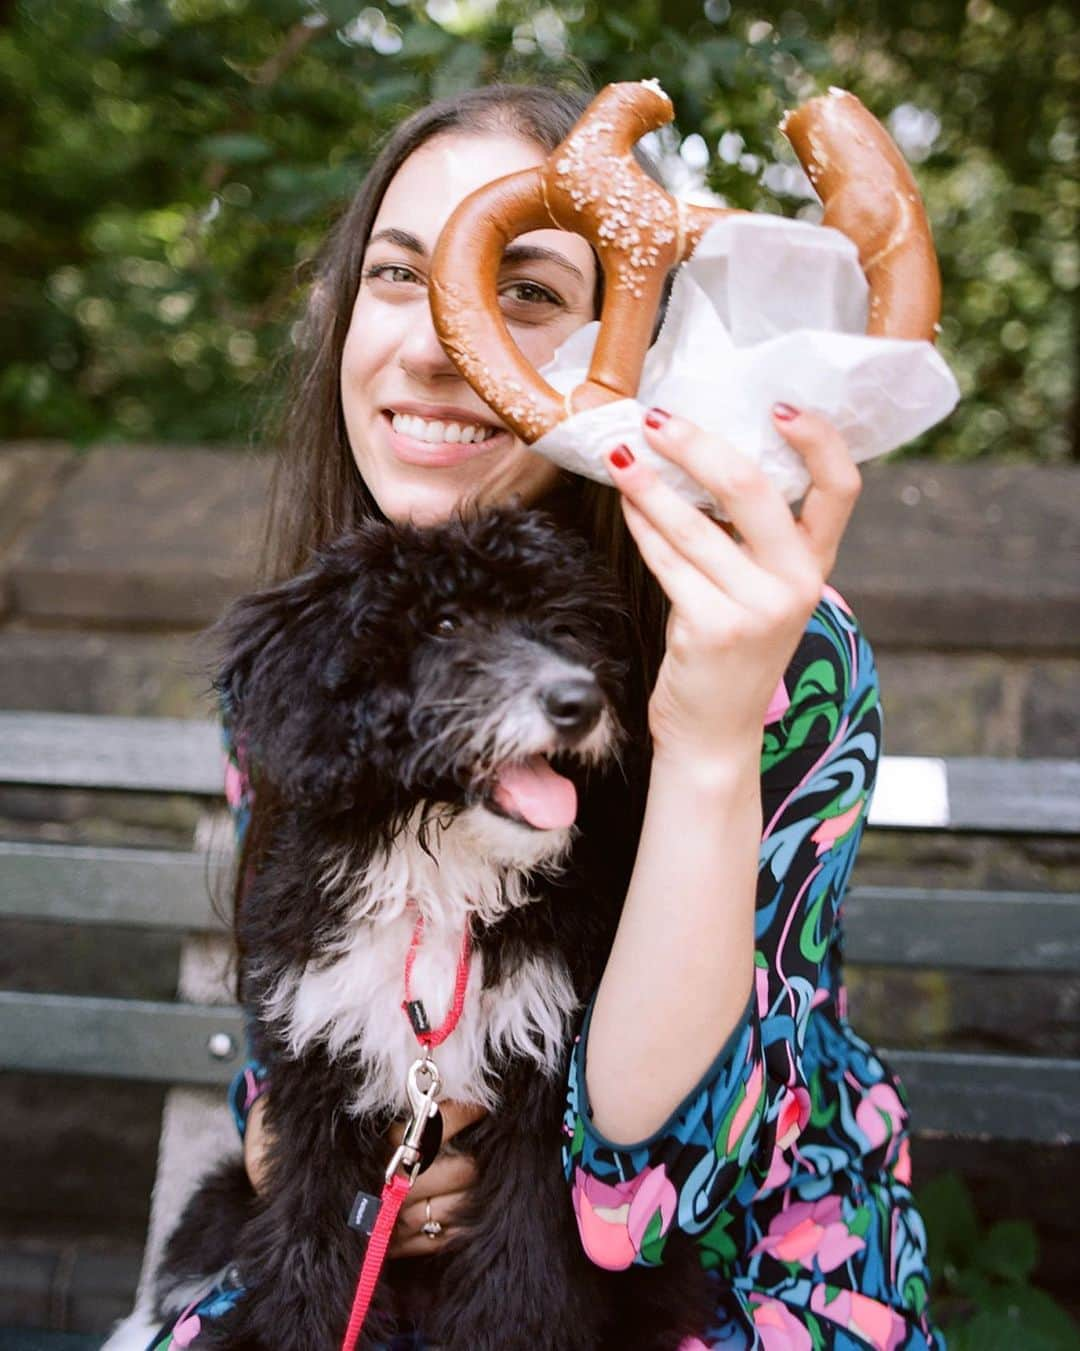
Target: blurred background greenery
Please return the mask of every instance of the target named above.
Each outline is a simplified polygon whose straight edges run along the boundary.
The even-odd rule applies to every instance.
[[[1075,94],[1080,63],[1074,6],[1033,0],[801,0],[630,0],[617,6],[580,0],[525,4],[499,0],[434,0],[365,6],[357,0],[22,0],[0,6],[0,97],[5,107],[0,215],[0,288],[9,313],[0,342],[0,434],[8,437],[227,444],[249,440],[276,388],[303,286],[326,226],[353,190],[385,134],[407,110],[435,96],[493,79],[606,82],[657,75],[677,104],[677,133],[664,142],[674,178],[718,192],[733,205],[812,216],[812,195],[776,127],[783,110],[833,83],[852,89],[887,123],[915,167],[935,229],[946,287],[941,347],[957,372],[965,398],[957,414],[912,449],[945,457],[1010,456],[1055,463],[1080,457],[1074,369],[1080,199]]]

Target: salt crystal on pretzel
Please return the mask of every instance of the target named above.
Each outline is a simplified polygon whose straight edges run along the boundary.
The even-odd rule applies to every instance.
[[[668,372],[682,396],[665,399],[654,353],[645,361],[668,271],[690,257],[675,286],[664,331],[679,330],[691,284],[680,285],[697,264],[706,292],[710,289],[706,266],[720,237],[759,232],[778,218],[678,202],[646,175],[630,153],[639,137],[671,120],[673,105],[654,80],[607,86],[543,165],[487,184],[461,203],[444,228],[433,257],[430,303],[442,344],[481,398],[524,440],[565,467],[605,481],[604,451],[624,439],[688,497],[715,508],[699,489],[650,450],[641,433],[639,396],[691,417],[763,463],[792,501],[808,483],[804,468],[769,423],[767,403],[750,419],[736,407],[748,390],[771,391],[770,381],[747,375],[747,357],[709,323],[700,303],[690,306],[700,330],[667,347],[678,351],[681,368]],[[955,381],[929,344],[935,333],[940,301],[938,269],[925,213],[906,163],[882,127],[852,95],[835,90],[786,116],[783,126],[825,206],[825,223],[847,235],[870,290],[865,332],[875,336],[869,367],[849,335],[816,332],[812,345],[784,349],[782,371],[804,376],[772,396],[833,415],[849,435],[857,459],[884,452],[938,421],[956,402]],[[568,364],[562,350],[543,374],[533,369],[512,340],[498,305],[497,277],[505,245],[524,232],[556,226],[588,238],[605,273],[605,297],[600,322],[565,345],[579,362]],[[870,410],[871,435],[851,417],[845,382],[857,389],[871,367],[886,404]],[[913,397],[890,417],[896,377]],[[805,232],[790,248],[805,243],[807,230],[824,238],[835,231],[785,222]],[[813,396],[823,389],[842,405],[834,409]],[[759,366],[773,355],[763,346],[750,355]],[[825,348],[829,349],[818,385],[813,382]]]

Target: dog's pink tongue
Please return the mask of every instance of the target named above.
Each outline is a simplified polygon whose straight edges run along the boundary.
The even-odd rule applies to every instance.
[[[573,824],[577,810],[577,795],[575,786],[570,780],[556,772],[542,755],[537,754],[524,763],[507,766],[500,773],[493,795],[495,800],[503,810],[519,816],[537,829],[551,829],[567,827]]]

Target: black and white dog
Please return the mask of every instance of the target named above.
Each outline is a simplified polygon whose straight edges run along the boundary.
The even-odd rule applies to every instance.
[[[439,1255],[388,1262],[359,1345],[385,1346],[399,1317],[420,1319],[427,1343],[444,1351],[667,1351],[704,1324],[700,1274],[694,1252],[670,1245],[664,1272],[603,1273],[582,1252],[559,1156],[568,1054],[576,1014],[599,979],[629,872],[640,817],[619,755],[643,737],[625,738],[627,619],[611,582],[583,540],[534,511],[498,510],[428,529],[372,523],[339,540],[299,577],[240,601],[221,624],[225,654],[218,679],[271,829],[252,843],[257,862],[237,925],[244,999],[256,1018],[256,1049],[271,1071],[266,1121],[273,1141],[268,1185],[257,1199],[238,1163],[218,1171],[196,1193],[173,1236],[157,1282],[158,1313],[181,1307],[200,1278],[230,1266],[247,1293],[229,1314],[206,1322],[194,1346],[266,1351],[338,1351],[365,1244],[346,1222],[356,1192],[379,1193],[387,1160],[387,1126],[407,1114],[406,1077],[419,1045],[402,1008],[404,968],[418,913],[425,926],[410,978],[435,1024],[451,1003],[466,923],[474,935],[469,977],[460,1023],[435,1053],[445,1099],[482,1105],[489,1113],[456,1140],[475,1157],[479,1175],[457,1234]]]

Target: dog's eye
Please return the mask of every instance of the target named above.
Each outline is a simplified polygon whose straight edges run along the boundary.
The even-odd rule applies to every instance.
[[[560,623],[554,626],[550,631],[551,638],[555,641],[565,641],[572,642],[578,640],[580,635],[574,627],[568,624]]]
[[[443,615],[435,623],[435,632],[441,634],[449,634],[454,632],[460,626],[457,618],[451,615]]]

